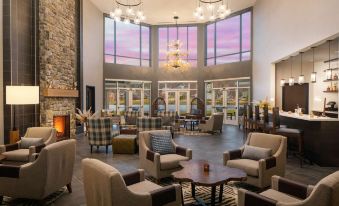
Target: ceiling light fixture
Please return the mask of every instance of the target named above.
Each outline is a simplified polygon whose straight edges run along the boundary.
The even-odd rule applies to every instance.
[[[293,86],[295,81],[295,80],[292,74],[294,73],[292,73],[293,63],[293,56],[291,56],[290,64],[291,68],[291,75],[289,79],[289,86]]]
[[[190,65],[187,61],[182,58],[184,57],[188,57],[188,53],[186,52],[181,51],[182,43],[179,39],[179,30],[177,22],[179,18],[178,16],[174,16],[174,19],[176,23],[176,40],[171,41],[168,46],[167,59],[167,61],[164,66],[166,69],[176,71],[183,71],[187,70],[190,66]]]
[[[110,17],[116,21],[119,22],[123,19],[124,24],[128,24],[133,21],[135,24],[139,24],[144,21],[145,21],[146,18],[144,14],[142,6],[144,3],[140,0],[130,1],[132,2],[131,4],[129,0],[123,0],[125,1],[124,3],[119,0],[115,0],[115,8],[110,13]]]
[[[280,85],[281,87],[285,86],[286,82],[286,81],[283,77],[280,81]],[[284,62],[286,60],[281,60]]]
[[[300,56],[301,62],[301,74],[299,76],[298,80],[298,84],[302,85],[303,83],[304,85],[305,78],[303,74],[302,75],[303,63],[303,52],[300,52],[300,54],[301,58]]]
[[[209,21],[213,21],[218,18],[222,19],[226,17],[232,13],[231,8],[230,10],[229,1],[231,0],[197,0],[197,7],[193,13],[193,14],[196,18],[196,19],[201,21],[205,19],[206,17]]]
[[[316,74],[317,74],[314,69],[315,69],[315,52],[314,54],[315,47],[312,47],[313,59],[313,69],[311,75],[311,81],[312,83],[316,83]]]

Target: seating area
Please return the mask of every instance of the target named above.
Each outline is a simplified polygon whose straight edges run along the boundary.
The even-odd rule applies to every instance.
[[[339,0],[333,0],[208,0],[32,0],[1,0],[0,6],[0,206],[39,206],[178,206],[339,206],[339,116],[338,112],[339,92]]]

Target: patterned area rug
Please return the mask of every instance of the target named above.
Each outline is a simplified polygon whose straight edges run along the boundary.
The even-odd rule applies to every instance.
[[[50,195],[40,202],[35,200],[26,199],[16,198],[4,197],[2,204],[0,204],[0,205],[13,206],[35,206],[39,205],[43,206],[47,206],[51,205],[63,195],[68,190],[65,188],[63,188],[58,191]]]
[[[182,186],[185,206],[200,206],[209,205],[205,203],[209,203],[211,199],[211,188],[209,187],[196,186],[196,199],[193,198],[191,194],[191,184],[189,183],[183,183]],[[223,195],[222,202],[220,203],[216,203],[216,206],[236,206],[237,204],[237,187],[238,186],[234,185],[229,184],[231,185],[224,185]],[[160,184],[161,186],[165,186],[173,184],[173,182],[171,178],[166,178],[162,180],[161,180]],[[216,201],[218,200],[219,192],[219,187],[217,187],[216,192]],[[154,182],[154,178],[148,177],[146,179]],[[197,199],[198,199],[203,203],[198,203]]]

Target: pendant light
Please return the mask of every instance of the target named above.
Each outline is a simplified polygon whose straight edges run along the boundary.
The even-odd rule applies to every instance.
[[[326,71],[326,79],[328,80],[332,80],[332,71],[330,66],[331,60],[331,54],[330,39],[328,42],[328,53],[329,51],[328,56],[328,69]]]
[[[295,81],[294,77],[292,75],[292,69],[293,59],[293,55],[290,59],[291,73],[291,75],[289,79],[289,86],[293,86]]]
[[[286,81],[283,77],[280,81],[280,85],[281,87],[285,86]],[[281,60],[284,62],[286,60]]]
[[[299,76],[298,80],[298,84],[302,85],[303,83],[304,85],[305,78],[303,74],[302,75],[303,63],[303,52],[300,52],[300,54],[301,58],[300,56],[301,62],[301,74]]]
[[[311,81],[312,83],[316,83],[316,74],[318,74],[314,71],[315,65],[315,56],[314,58],[315,54],[314,53],[315,47],[312,47],[313,59],[313,70],[311,74]]]

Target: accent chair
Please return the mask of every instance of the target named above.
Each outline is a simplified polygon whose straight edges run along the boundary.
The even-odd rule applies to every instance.
[[[259,194],[247,191],[248,190],[240,189],[238,191],[238,206],[251,206],[255,205],[276,206],[335,206],[339,205],[339,171],[329,175],[318,182],[315,186],[302,184],[294,181],[277,176],[272,176],[272,189],[269,189]]]
[[[144,170],[139,169],[138,171],[125,175],[121,175],[119,171],[113,167],[98,160],[85,158],[87,159],[82,160],[84,187],[87,205],[96,206],[110,206],[108,205],[117,206],[158,206],[162,205],[171,206],[178,206],[182,205],[181,186],[176,184],[170,186],[162,187],[149,181],[145,180]]]
[[[245,146],[241,147],[240,149],[229,151],[224,152],[223,157],[223,161],[224,165],[229,167],[236,168],[244,170],[247,174],[247,178],[246,183],[253,185],[259,188],[264,188],[270,186],[271,182],[271,177],[274,175],[284,176],[285,172],[286,158],[287,142],[287,138],[283,136],[261,133],[249,133],[245,145],[257,147],[267,149],[271,149],[271,155],[264,159],[255,160],[243,157],[244,151]]]
[[[21,140],[13,144],[1,145],[0,146],[0,152],[4,157],[5,155],[5,161],[3,162],[19,162],[23,163],[31,161],[34,161],[35,159],[32,155],[35,153],[39,153],[42,149],[44,147],[55,142],[56,142],[56,129],[55,129],[51,127],[29,127],[31,128],[27,128],[27,130],[23,138],[42,138],[42,143],[39,144],[34,146],[24,145]]]
[[[207,132],[211,132],[220,131],[221,134],[222,130],[224,114],[222,113],[215,113],[207,120],[201,120],[199,126],[199,130],[202,131]]]
[[[139,155],[140,167],[145,170],[153,177],[158,181],[162,178],[166,177],[170,177],[172,172],[180,170],[179,161],[187,161],[192,159],[192,150],[182,147],[178,145],[171,139],[175,152],[175,153],[171,154],[167,154],[161,155],[159,153],[153,152],[151,144],[151,134],[156,135],[171,135],[171,132],[168,130],[155,130],[153,131],[147,131],[139,133]]]
[[[14,198],[23,198],[39,200],[43,201],[44,198],[57,191],[62,187],[67,186],[68,192],[72,192],[71,184],[75,159],[76,145],[76,141],[72,139],[73,140],[66,140],[51,144],[50,144],[43,148],[40,154],[33,154],[37,159],[33,162],[27,163],[23,165],[19,166],[0,164],[0,205],[4,196],[8,196]]]

